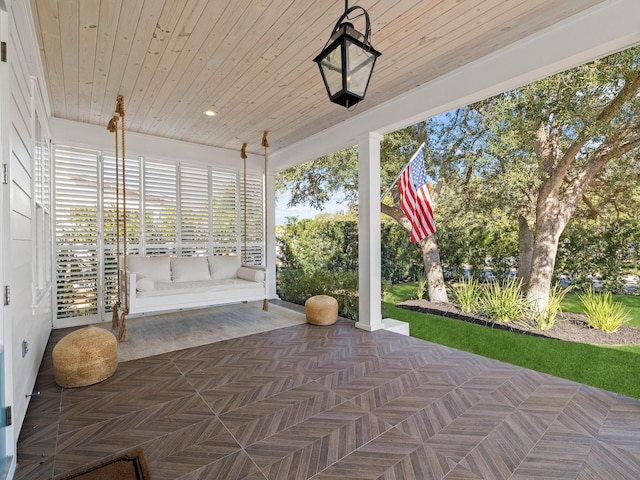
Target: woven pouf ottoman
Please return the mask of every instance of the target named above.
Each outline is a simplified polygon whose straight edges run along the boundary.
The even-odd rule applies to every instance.
[[[331,325],[336,322],[338,315],[338,303],[336,299],[327,295],[316,295],[318,296],[313,296],[306,300],[305,305],[305,311],[307,322],[314,325]]]
[[[55,379],[57,384],[62,387],[67,388],[86,386],[101,382],[114,374],[118,366],[117,347],[117,341],[114,335],[106,329],[93,326],[89,326],[77,330],[64,336],[55,346],[52,353]]]

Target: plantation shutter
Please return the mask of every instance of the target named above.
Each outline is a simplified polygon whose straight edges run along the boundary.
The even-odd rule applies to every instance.
[[[209,169],[205,167],[181,166],[180,173],[180,248],[182,256],[193,255],[207,255],[209,247]]]
[[[38,299],[51,284],[51,247],[50,194],[50,173],[51,169],[50,156],[50,143],[41,127],[38,112],[34,112],[35,126],[33,161],[33,175],[32,179],[34,192],[34,230],[35,240],[33,244],[33,249],[35,261],[34,265],[33,288],[33,299]]]
[[[56,151],[54,162],[55,174],[54,184],[55,192],[55,226],[56,300],[57,318],[97,314],[99,305],[99,271],[100,265],[98,252],[99,244],[99,197],[98,156],[97,152],[73,148],[58,147]]]
[[[127,254],[155,255],[162,254],[180,255],[233,254],[244,255],[244,176],[237,172],[214,169],[210,167],[158,161],[138,157],[126,159]],[[101,318],[115,304],[117,272],[116,177],[115,158],[93,150],[72,147],[56,146],[54,160],[55,214],[55,243],[57,319],[96,314]],[[264,245],[263,226],[263,181],[261,175],[249,174],[247,178],[246,199],[246,261],[250,264],[263,264]],[[124,204],[120,185],[120,212],[124,215]],[[47,192],[40,190],[37,194],[47,203]],[[120,254],[123,255],[124,243],[120,244]],[[119,235],[125,234],[121,223]],[[120,159],[119,171],[122,176]]]
[[[242,190],[238,191],[238,174],[231,172],[217,171],[213,170],[211,175],[212,219],[211,238],[212,244],[211,255],[222,254],[238,253],[241,236],[239,218],[238,219],[239,211],[238,194],[242,194]]]
[[[178,223],[177,214],[177,173],[175,164],[145,160],[144,167],[143,199],[144,205],[144,236],[147,255],[171,254],[176,256],[178,247],[177,243],[178,237],[177,227]]]
[[[116,236],[118,232],[116,222],[116,171],[115,158],[111,156],[103,156],[103,196],[102,201],[103,223],[103,251],[102,255],[104,268],[104,293],[106,310],[110,310],[117,298],[117,249]],[[136,159],[126,159],[126,184],[127,234],[128,238],[127,247],[128,254],[138,254],[140,237],[139,207],[140,161]],[[124,251],[124,244],[122,240],[124,233],[123,227],[124,201],[121,182],[118,188],[119,192],[120,226],[120,254],[122,258]],[[120,157],[118,168],[120,178],[122,182],[122,160]]]
[[[241,195],[242,202],[246,201],[247,211],[247,242],[246,263],[253,265],[261,265],[263,257],[263,184],[261,175],[247,175],[247,186],[246,199]]]

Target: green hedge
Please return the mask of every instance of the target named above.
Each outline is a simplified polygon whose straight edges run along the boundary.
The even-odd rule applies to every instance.
[[[313,219],[290,219],[286,225],[279,226],[277,231],[278,263],[284,268],[298,269],[308,275],[325,271],[337,271],[354,272],[358,270],[358,228],[357,219],[351,216],[339,215],[320,215]],[[393,284],[416,279],[423,270],[423,261],[419,246],[412,243],[406,231],[394,221],[386,220],[381,223],[381,270],[382,278]]]
[[[303,305],[309,297],[316,295],[329,295],[335,298],[338,302],[340,316],[354,320],[358,320],[358,272],[336,271],[331,272],[319,271],[309,274],[299,269],[279,268],[277,278],[277,293],[281,299],[296,304]]]

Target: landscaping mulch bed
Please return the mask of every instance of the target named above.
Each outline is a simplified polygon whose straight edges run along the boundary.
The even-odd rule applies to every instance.
[[[449,303],[433,302],[425,300],[408,300],[397,304],[398,307],[420,312],[446,317],[483,325],[488,327],[512,331],[520,333],[582,343],[601,345],[633,345],[640,344],[640,329],[629,326],[623,326],[613,333],[607,333],[601,330],[588,327],[584,320],[585,315],[569,312],[559,315],[553,327],[545,331],[539,331],[525,328],[514,322],[507,324],[495,322],[485,317],[461,312],[457,306]]]

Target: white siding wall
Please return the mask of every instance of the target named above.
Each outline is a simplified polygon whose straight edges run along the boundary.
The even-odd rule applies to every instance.
[[[1,86],[3,99],[7,99],[9,115],[6,137],[2,141],[8,141],[8,157],[1,160],[9,165],[9,183],[2,188],[9,188],[8,200],[3,206],[2,217],[4,233],[3,240],[2,265],[5,283],[9,285],[11,293],[11,301],[4,311],[5,331],[11,333],[6,339],[7,366],[12,389],[7,394],[7,403],[13,406],[15,442],[24,419],[38,370],[52,326],[52,308],[50,279],[45,279],[46,289],[40,289],[35,263],[36,259],[34,185],[35,132],[39,131],[42,138],[50,139],[49,131],[46,93],[42,89],[43,82],[39,57],[28,1],[13,1],[8,3],[8,62],[2,68],[8,68],[9,82]],[[51,266],[51,251],[46,251],[43,261]],[[28,350],[23,357],[23,341],[28,345]],[[35,128],[36,113],[41,127]],[[8,445],[10,456],[14,446]]]

